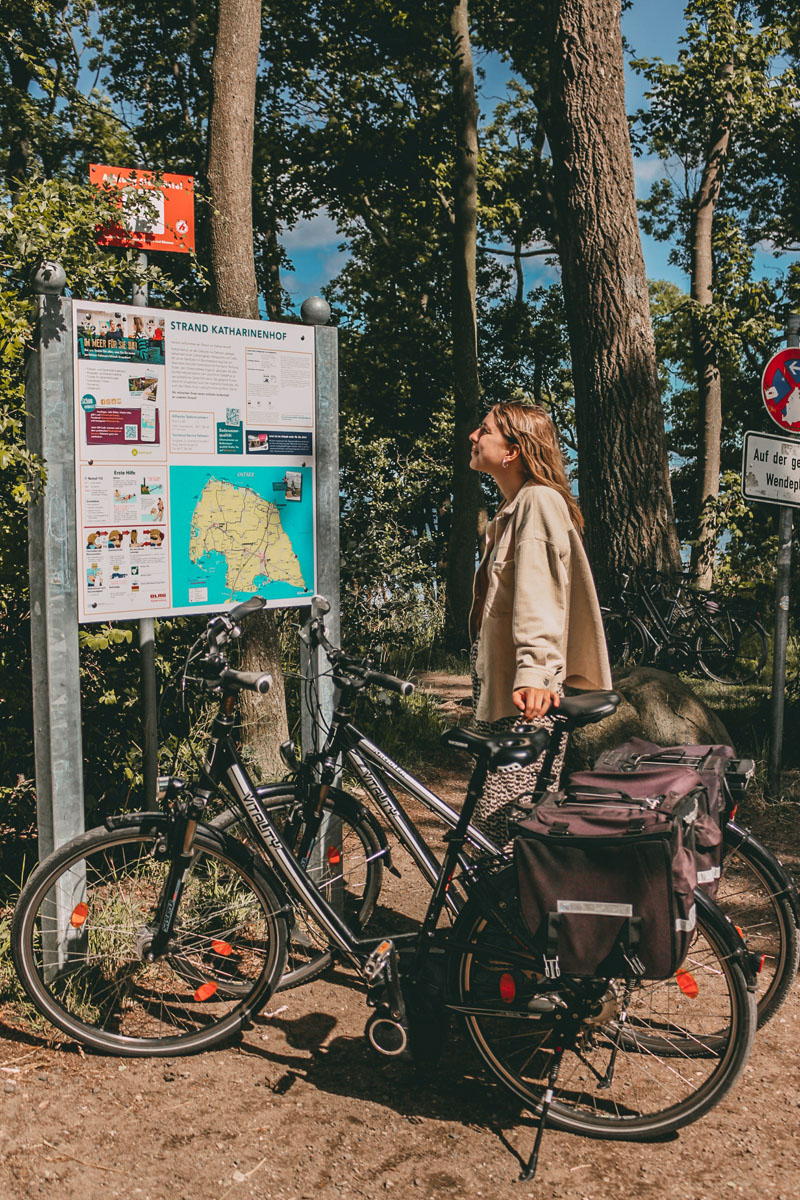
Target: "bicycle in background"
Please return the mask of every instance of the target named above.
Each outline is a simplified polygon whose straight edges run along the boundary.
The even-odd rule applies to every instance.
[[[714,681],[729,684],[744,684],[758,677],[767,661],[768,635],[759,621],[748,613],[742,603],[727,601],[693,588],[683,578],[675,586],[654,572],[640,590],[630,589],[630,575],[624,575],[618,610],[601,608],[612,671],[622,672],[648,662],[673,671],[701,672]]]

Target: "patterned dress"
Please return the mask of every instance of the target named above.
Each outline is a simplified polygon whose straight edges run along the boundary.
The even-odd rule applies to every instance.
[[[509,830],[509,823],[522,819],[526,814],[520,804],[529,804],[547,753],[546,748],[535,762],[514,772],[488,773],[472,822],[498,845],[507,851],[511,849],[513,837]],[[509,716],[494,722],[489,722],[473,719],[473,728],[480,734],[497,734],[513,728],[519,718]],[[473,712],[476,711],[480,694],[480,682],[476,670],[478,643],[477,638],[472,646],[470,659],[473,699]],[[553,766],[553,787],[557,786],[563,767],[567,738],[564,734]],[[528,727],[541,728],[551,731],[556,723],[549,714],[532,721]],[[563,693],[559,683],[554,690]]]

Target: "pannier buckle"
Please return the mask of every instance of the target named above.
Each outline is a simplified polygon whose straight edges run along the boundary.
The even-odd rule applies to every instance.
[[[624,953],[623,957],[630,968],[633,974],[640,977],[644,975],[646,969],[644,964],[637,954],[633,953],[630,954]]]
[[[561,974],[558,954],[555,957],[544,957],[544,973],[546,978],[551,979],[557,979]]]

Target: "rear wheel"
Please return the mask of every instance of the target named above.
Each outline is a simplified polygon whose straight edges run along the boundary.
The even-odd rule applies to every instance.
[[[311,848],[306,870],[327,901],[335,906],[355,932],[362,930],[372,915],[382,885],[384,852],[379,829],[363,806],[344,792],[334,791],[324,804],[322,834]],[[278,987],[283,990],[308,982],[324,971],[332,963],[328,940],[303,907],[293,906],[287,965]],[[306,831],[303,800],[291,784],[282,789],[259,792],[259,800],[293,853],[298,854],[304,843]],[[246,840],[249,835],[246,823],[238,810],[229,809],[215,819],[212,826]]]
[[[145,825],[95,829],[72,840],[41,863],[23,888],[13,919],[12,946],[15,966],[24,988],[38,1010],[63,1031],[85,1045],[106,1053],[134,1056],[174,1055],[204,1050],[236,1034],[269,998],[282,974],[286,958],[286,929],[281,904],[264,874],[237,843],[198,830],[172,936],[166,952],[151,962],[147,958],[171,861],[161,853],[167,822],[155,817]]]
[[[530,940],[517,916],[511,919],[509,930],[470,903],[460,916],[452,937],[462,949],[453,959],[450,979],[455,1008],[463,1013],[469,1034],[489,1069],[534,1112],[540,1110],[556,1045],[567,1043],[548,1119],[556,1127],[592,1137],[644,1141],[676,1130],[700,1117],[725,1095],[746,1063],[755,1029],[755,1005],[742,971],[732,957],[722,918],[700,917],[695,938],[679,975],[660,982],[563,978],[550,982],[540,975],[541,958],[523,949]],[[497,880],[507,905],[502,912],[517,912],[513,870]],[[575,1014],[579,1024],[576,1040],[565,1034]]]
[[[616,674],[644,663],[647,653],[647,637],[643,627],[637,618],[630,615],[613,612],[603,609],[602,614],[611,668]]]
[[[738,617],[723,611],[701,628],[695,646],[698,663],[708,677],[718,682],[733,684],[743,684],[757,677],[767,661],[768,638],[766,632],[758,622],[752,619]]]

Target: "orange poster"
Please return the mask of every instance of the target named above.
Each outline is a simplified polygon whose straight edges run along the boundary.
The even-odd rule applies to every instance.
[[[104,165],[90,164],[90,181],[99,186],[116,187],[127,192],[132,188],[148,198],[139,207],[126,196],[126,211],[120,222],[100,230],[98,234],[98,243],[102,246],[134,247],[148,251],[188,252],[194,249],[194,180],[192,176],[165,173],[159,176],[150,171]]]

